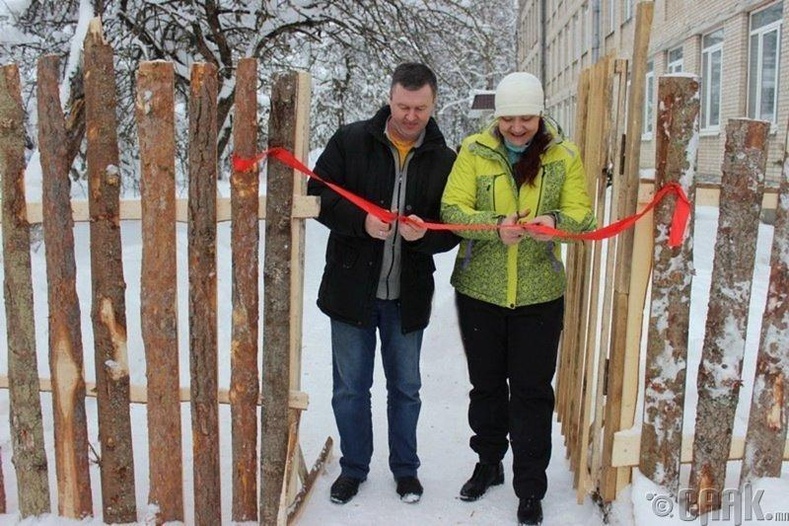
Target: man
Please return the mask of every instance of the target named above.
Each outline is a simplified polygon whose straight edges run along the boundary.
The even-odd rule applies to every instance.
[[[387,400],[389,463],[401,501],[418,502],[424,490],[416,474],[420,464],[417,452],[416,427],[421,406],[419,361],[423,330],[428,324],[434,287],[432,254],[451,250],[460,239],[448,231],[429,231],[418,223],[438,220],[441,196],[456,154],[448,146],[432,115],[435,106],[437,83],[434,73],[424,64],[406,63],[395,68],[391,81],[389,102],[370,119],[343,126],[334,134],[315,165],[315,173],[322,177],[374,203],[409,217],[415,222],[387,222],[370,215],[316,180],[309,180],[308,193],[322,197],[318,220],[331,230],[326,251],[326,264],[318,296],[318,307],[331,318],[333,369],[333,391],[332,404],[340,437],[342,473],[331,487],[331,501],[342,505],[352,499],[368,475],[373,446],[370,390],[373,382],[376,330],[381,339],[381,357],[387,382]]]

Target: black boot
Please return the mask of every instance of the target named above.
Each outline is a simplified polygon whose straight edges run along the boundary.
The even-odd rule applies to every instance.
[[[497,464],[477,463],[471,477],[462,487],[460,491],[460,499],[466,501],[474,501],[480,498],[487,490],[490,486],[501,485],[504,481],[503,466],[501,462]]]
[[[519,526],[534,525],[542,525],[543,515],[541,504],[541,500],[536,498],[524,498],[520,499],[517,513]]]
[[[359,486],[363,480],[344,475],[341,474],[332,485],[330,491],[330,497],[332,502],[338,504],[344,504],[351,500],[357,493]]]

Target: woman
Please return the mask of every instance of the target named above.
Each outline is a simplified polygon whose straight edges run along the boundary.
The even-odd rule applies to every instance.
[[[539,79],[527,72],[517,72],[507,75],[496,88],[494,121],[488,128],[465,139],[451,172],[442,199],[442,220],[447,223],[499,225],[498,229],[473,229],[458,232],[462,238],[451,281],[456,290],[458,319],[472,386],[468,416],[473,435],[469,441],[479,460],[470,479],[460,489],[460,499],[472,502],[482,496],[490,486],[504,483],[502,460],[508,447],[507,436],[513,449],[513,487],[519,500],[518,519],[520,524],[541,524],[542,502],[547,486],[546,470],[551,455],[551,430],[554,396],[551,383],[555,370],[559,338],[563,323],[565,275],[558,244],[548,236],[511,226],[518,224],[543,225],[573,232],[591,230],[596,223],[585,187],[585,172],[577,147],[563,138],[558,130],[543,117],[544,93]]]

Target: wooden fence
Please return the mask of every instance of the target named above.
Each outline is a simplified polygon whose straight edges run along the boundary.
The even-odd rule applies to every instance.
[[[298,438],[300,414],[307,406],[307,396],[299,390],[305,220],[318,214],[318,200],[305,195],[305,179],[280,163],[268,163],[267,197],[259,197],[259,169],[231,173],[231,199],[217,200],[217,69],[209,63],[192,66],[189,99],[188,200],[175,200],[174,66],[160,61],[141,63],[137,76],[136,107],[141,164],[141,199],[121,203],[113,52],[103,39],[100,19],[92,20],[84,48],[86,134],[89,200],[86,207],[70,200],[68,133],[58,94],[59,66],[56,56],[39,60],[37,93],[43,192],[41,205],[25,203],[24,115],[18,70],[13,64],[0,68],[0,174],[2,178],[2,223],[8,351],[8,377],[2,380],[9,389],[11,434],[21,516],[51,512],[40,390],[52,391],[58,515],[79,519],[93,514],[85,397],[97,397],[101,493],[104,522],[137,522],[130,403],[147,403],[149,502],[156,524],[184,520],[181,402],[190,402],[193,469],[194,524],[214,526],[223,522],[221,511],[219,403],[230,403],[232,428],[232,520],[284,525],[296,516],[333,445],[329,438],[310,472],[305,465]],[[142,249],[140,308],[148,385],[131,385],[128,366],[125,287],[119,221],[130,219],[141,221]],[[281,146],[305,160],[308,146],[309,76],[296,72],[279,75],[274,82],[268,146]],[[232,257],[232,310],[231,375],[229,391],[218,388],[217,299],[217,222],[231,220]],[[30,251],[30,224],[42,222],[46,251],[49,318],[49,379],[41,379],[37,368]],[[89,221],[92,292],[91,316],[94,341],[96,385],[87,385],[84,379],[80,308],[76,288],[75,248],[74,221]],[[250,157],[257,152],[257,61],[243,58],[237,67],[233,134],[235,153]],[[190,386],[179,385],[176,243],[176,222],[187,222]],[[259,353],[259,219],[266,219],[265,234],[263,348]],[[0,477],[0,512],[5,512],[5,490]],[[258,437],[258,410],[262,429]]]
[[[675,198],[670,196],[632,230],[607,241],[573,245],[568,252],[567,310],[557,378],[557,408],[580,503],[590,492],[609,503],[629,481],[634,467],[672,494],[690,496],[684,504],[697,515],[718,508],[728,460],[742,459],[741,484],[763,476],[780,476],[782,460],[789,459],[787,436],[789,401],[784,385],[789,374],[789,247],[789,156],[785,162],[779,191],[764,192],[768,123],[744,119],[729,121],[720,185],[700,185],[694,180],[699,132],[699,79],[685,74],[659,78],[655,181],[639,181],[639,156],[646,57],[652,13],[652,2],[638,4],[627,123],[623,122],[628,61],[605,58],[581,75],[578,92],[577,130],[589,178],[589,191],[595,198],[599,223],[607,224],[646,205],[655,190],[673,182],[680,185],[694,205],[718,205],[720,213],[704,342],[696,386],[698,393],[694,434],[683,433],[691,285],[693,277],[693,223],[681,247],[669,248],[666,244]],[[755,378],[741,377],[758,227],[762,208],[776,209],[770,280]],[[746,436],[733,436],[735,410],[743,382],[754,386]],[[692,463],[688,490],[680,492],[680,463]],[[645,311],[648,318],[647,331],[642,334]]]

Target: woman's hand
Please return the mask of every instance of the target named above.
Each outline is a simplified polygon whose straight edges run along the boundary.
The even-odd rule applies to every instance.
[[[556,228],[554,216],[550,215],[539,215],[532,220],[527,224],[535,225],[539,225],[548,227],[552,228]],[[529,236],[538,241],[550,241],[554,236],[538,233],[531,231],[525,231]]]
[[[513,228],[512,225],[517,225],[522,215],[518,213],[514,213],[503,218],[499,224],[502,227],[507,227],[505,228],[500,228],[498,232],[503,243],[508,246],[514,245],[520,242],[524,235],[525,231],[521,228]]]

